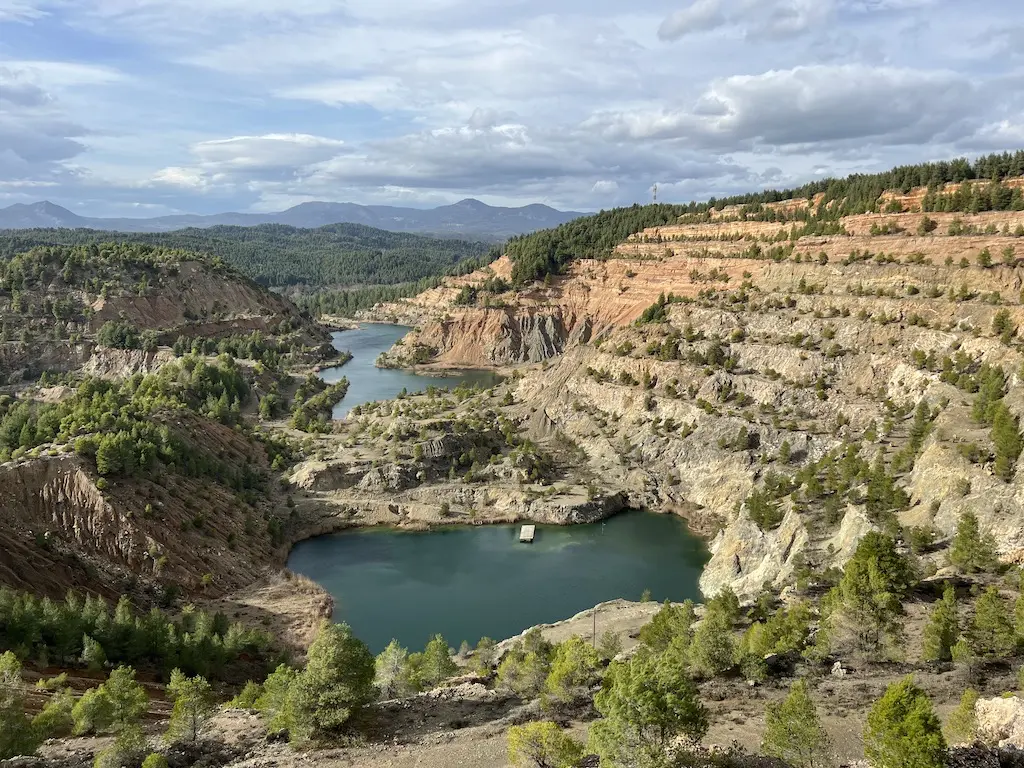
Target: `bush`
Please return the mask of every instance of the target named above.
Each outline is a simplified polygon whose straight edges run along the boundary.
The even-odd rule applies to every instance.
[[[946,745],[939,720],[928,697],[914,682],[911,676],[891,685],[869,712],[864,736],[865,754],[873,768],[944,768],[946,753]]]

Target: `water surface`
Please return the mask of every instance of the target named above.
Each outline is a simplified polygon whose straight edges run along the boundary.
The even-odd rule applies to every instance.
[[[354,330],[336,332],[331,335],[335,349],[351,351],[353,358],[343,366],[323,370],[320,375],[325,382],[334,383],[344,377],[348,378],[350,385],[346,397],[334,408],[333,418],[344,419],[354,407],[363,403],[393,399],[404,389],[411,393],[423,391],[430,386],[454,388],[462,383],[490,387],[501,379],[491,371],[468,370],[441,377],[419,375],[401,370],[376,368],[375,363],[377,357],[410,331],[409,327],[387,324],[365,324]]]
[[[335,621],[345,621],[377,653],[394,637],[409,648],[421,649],[432,634],[440,631],[453,647],[466,640],[474,644],[482,635],[502,640],[534,625],[568,618],[605,600],[617,598],[639,599],[645,589],[650,589],[655,600],[699,599],[698,578],[709,556],[704,546],[677,517],[634,511],[597,524],[571,527],[539,526],[534,544],[518,543],[519,525],[445,528],[427,532],[403,532],[385,529],[368,529],[315,538],[295,546],[287,567],[320,583],[336,598]]]

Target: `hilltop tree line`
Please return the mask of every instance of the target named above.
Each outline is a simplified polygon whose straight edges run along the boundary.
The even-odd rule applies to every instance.
[[[124,243],[123,248],[142,247],[154,252],[191,252],[221,260],[260,284],[270,287],[305,286],[309,287],[387,285],[413,282],[444,274],[462,262],[487,263],[496,255],[489,244],[390,232],[356,224],[335,224],[315,229],[300,229],[283,225],[266,224],[253,227],[222,226],[205,229],[191,228],[167,233],[118,233],[80,229],[9,230],[0,232],[0,258],[9,259],[36,246],[89,246],[93,252],[113,249],[112,240]]]
[[[644,229],[674,223],[683,215],[705,221],[711,210],[729,206],[741,206],[744,217],[774,219],[783,215],[763,205],[793,199],[810,199],[819,194],[823,196],[816,210],[808,206],[784,216],[811,222],[802,234],[828,234],[826,224],[844,216],[877,211],[882,193],[893,189],[905,193],[916,187],[929,187],[928,210],[958,210],[966,212],[987,210],[1024,209],[1024,194],[1001,184],[976,184],[955,195],[938,195],[937,190],[942,184],[978,180],[993,183],[1024,175],[1024,150],[1013,153],[993,154],[971,162],[963,158],[951,161],[898,167],[879,174],[853,174],[844,179],[827,178],[792,189],[772,190],[680,205],[657,204],[615,209],[572,221],[555,228],[513,238],[507,244],[506,251],[513,262],[513,281],[519,285],[562,272],[567,264],[577,259],[610,257],[615,246]]]

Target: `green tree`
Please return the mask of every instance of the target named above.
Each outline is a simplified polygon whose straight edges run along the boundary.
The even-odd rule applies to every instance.
[[[599,659],[596,650],[579,636],[575,635],[556,646],[549,674],[545,684],[545,692],[558,702],[569,703],[588,694],[590,686],[596,681]]]
[[[18,756],[34,754],[39,744],[26,711],[26,699],[21,677],[21,664],[13,653],[9,651],[0,655],[0,760]]]
[[[976,704],[980,697],[978,691],[968,687],[964,692],[958,705],[950,714],[945,727],[945,734],[950,743],[963,743],[970,744],[974,742],[977,736],[978,722],[976,711]]]
[[[766,726],[761,748],[765,754],[784,760],[795,768],[819,768],[829,763],[830,740],[819,719],[814,703],[810,697],[806,681],[798,680],[791,686],[789,694],[782,702],[769,704],[766,710]]]
[[[401,646],[394,638],[385,649],[375,659],[375,684],[379,691],[382,699],[386,700],[407,695],[416,689],[411,680],[407,649]]]
[[[899,553],[892,537],[872,531],[863,538],[854,554],[845,567],[841,582],[828,595],[825,602],[827,616],[823,640],[833,647],[848,645],[855,651],[874,657],[897,645],[902,636],[902,599],[914,579],[913,570],[904,556]]]
[[[997,587],[991,586],[975,602],[975,612],[968,634],[968,640],[974,653],[983,658],[1004,658],[1013,654],[1016,644],[1016,634],[1009,613],[1009,606],[1001,596]]]
[[[74,733],[78,735],[111,731],[116,733],[136,726],[148,707],[148,697],[142,685],[137,682],[135,670],[129,667],[120,666],[112,670],[107,680],[97,688],[86,691],[73,708]]]
[[[623,649],[621,637],[615,631],[607,630],[600,636],[597,646],[597,653],[599,658],[606,661],[610,661],[616,657]]]
[[[451,656],[449,645],[442,635],[436,634],[428,642],[423,653],[423,659],[421,672],[423,681],[428,687],[434,687],[458,673],[458,667]]]
[[[498,687],[508,690],[525,699],[532,699],[542,691],[550,669],[550,661],[546,655],[537,651],[528,652],[521,648],[514,648],[506,653],[498,667],[497,676]]]
[[[955,591],[952,586],[947,584],[944,589],[942,599],[936,603],[929,616],[923,635],[923,660],[927,662],[944,662],[952,660],[952,649],[960,637],[960,629]]]
[[[642,646],[633,657],[625,661],[612,663],[605,676],[602,689],[595,698],[595,706],[604,718],[591,725],[589,748],[601,757],[602,764],[617,767],[653,765],[663,757],[671,742],[678,736],[695,745],[703,738],[709,726],[708,712],[699,699],[697,688],[686,673],[685,661],[660,659],[648,649]]]
[[[583,758],[583,744],[563,731],[555,722],[533,722],[520,726],[512,726],[508,732],[508,750],[509,760],[513,766],[536,766],[536,768],[575,768]]]
[[[945,765],[946,745],[939,720],[928,697],[914,682],[913,677],[909,676],[891,685],[869,711],[864,737],[866,758],[874,768],[941,768]]]
[[[91,733],[99,733],[109,729],[113,721],[112,707],[109,698],[101,692],[99,688],[94,688],[86,691],[74,705],[72,714],[73,720],[73,734],[78,735],[83,735]]]
[[[177,668],[171,672],[170,682],[165,690],[174,703],[165,738],[170,743],[185,741],[196,742],[207,722],[215,711],[210,683],[202,676],[188,677]]]
[[[290,736],[292,741],[303,742],[321,739],[339,730],[359,708],[373,700],[375,693],[373,685],[374,673],[374,657],[363,642],[355,638],[347,624],[332,624],[325,622],[308,652],[306,666],[293,682],[289,694],[292,721]]]
[[[112,723],[113,730],[117,731],[132,725],[137,724],[148,707],[149,700],[144,688],[136,680],[136,671],[130,667],[120,666],[111,672],[106,682],[100,686],[101,693],[108,697],[111,705]]]
[[[732,631],[733,625],[726,611],[709,605],[704,617],[697,627],[689,648],[691,672],[698,677],[709,678],[721,673],[733,666],[735,654],[735,644]]]
[[[996,562],[994,537],[987,533],[982,533],[977,515],[970,509],[962,514],[957,525],[957,530],[950,547],[949,556],[951,564],[961,571],[967,573],[987,572],[994,568]]]
[[[494,640],[488,637],[483,637],[478,642],[474,652],[474,668],[478,675],[489,675],[496,659],[496,644]]]
[[[688,600],[682,604],[673,604],[666,600],[662,607],[648,623],[641,628],[639,636],[640,642],[657,652],[664,651],[675,637],[681,634],[690,635],[696,619],[693,602]]]
[[[36,739],[43,741],[52,738],[61,738],[71,734],[74,727],[74,722],[72,714],[75,702],[75,698],[70,689],[65,688],[55,693],[40,712],[32,719],[31,727]]]
[[[280,664],[267,678],[262,687],[262,692],[255,704],[255,708],[265,720],[269,733],[278,733],[291,730],[293,723],[292,691],[299,672],[284,664]]]
[[[107,660],[102,645],[90,636],[86,635],[82,637],[82,648],[81,661],[85,663],[90,671],[99,671],[103,669]]]
[[[995,406],[992,422],[991,436],[994,444],[995,454],[994,470],[997,476],[1008,482],[1013,478],[1015,464],[1021,453],[1024,446],[1019,428],[1019,419],[1012,414],[1004,402],[999,401]]]

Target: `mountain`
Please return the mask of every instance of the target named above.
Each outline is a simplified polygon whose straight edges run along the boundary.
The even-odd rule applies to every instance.
[[[355,223],[396,232],[407,232],[450,237],[497,240],[556,226],[584,215],[578,212],[563,212],[539,203],[518,208],[493,207],[472,198],[457,203],[432,209],[420,209],[386,206],[367,206],[351,203],[307,202],[277,213],[227,213],[208,215],[178,215],[149,218],[100,218],[82,217],[48,201],[31,204],[16,204],[0,210],[0,229],[53,228],[87,228],[109,231],[134,232],[166,232],[190,227],[205,228],[216,226],[253,226],[261,224],[283,224],[300,228],[315,228],[330,224]]]

